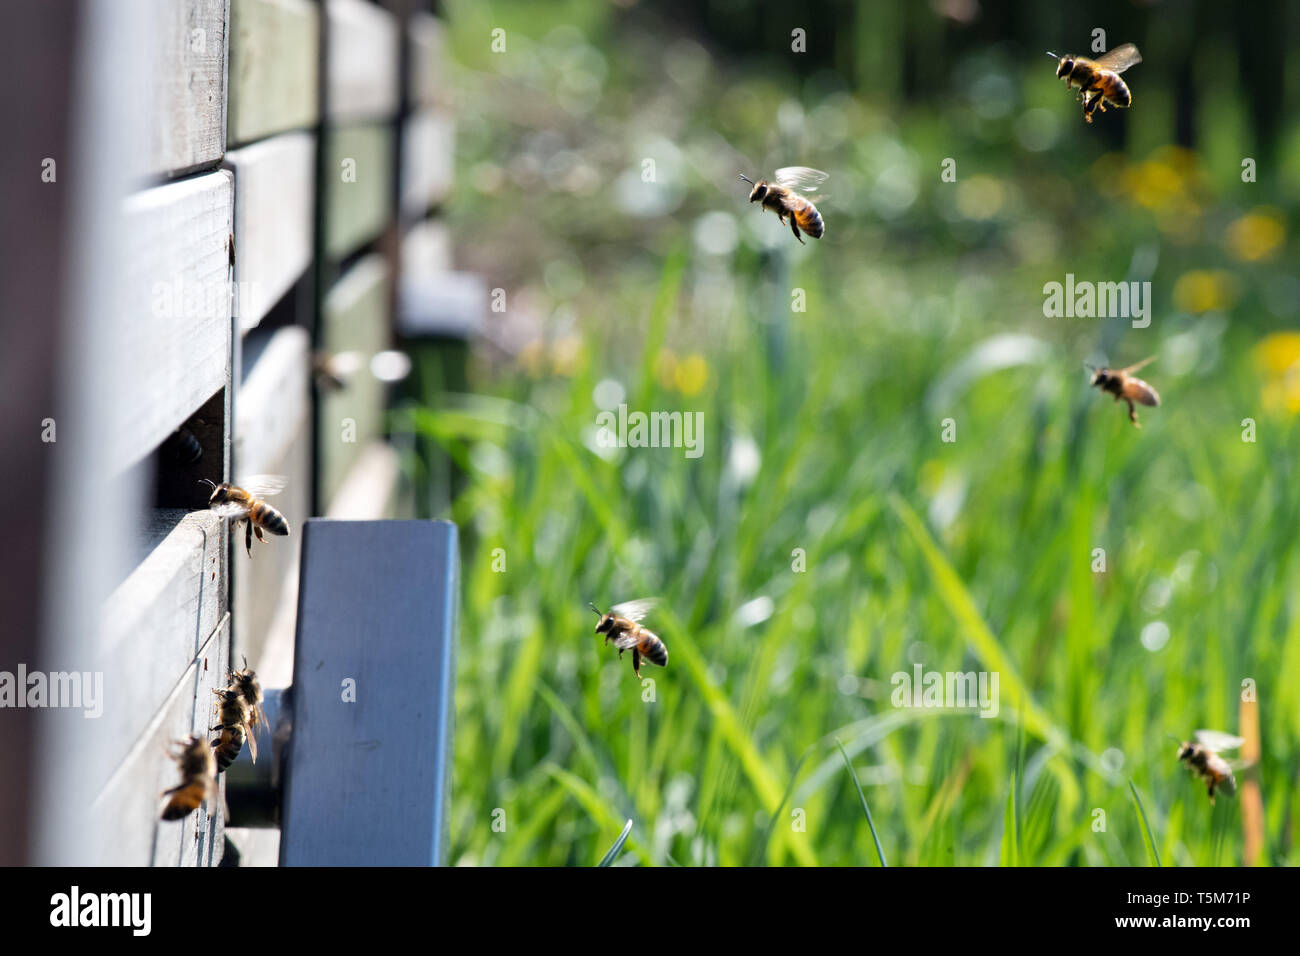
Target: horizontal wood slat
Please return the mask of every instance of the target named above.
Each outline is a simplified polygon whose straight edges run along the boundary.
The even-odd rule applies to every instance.
[[[276,133],[310,127],[319,119],[319,7],[308,0],[230,0],[229,105],[228,141],[232,148]]]
[[[225,146],[226,0],[151,0],[150,6],[156,28],[150,52],[147,94],[150,104],[149,172],[173,174],[220,161]]]

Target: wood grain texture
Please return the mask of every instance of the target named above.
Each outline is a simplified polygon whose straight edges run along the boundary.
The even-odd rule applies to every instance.
[[[324,0],[327,23],[327,51],[326,116],[332,123],[392,117],[397,110],[398,96],[399,33],[396,19],[390,12],[361,0]]]
[[[223,846],[224,815],[221,806],[224,781],[218,774],[219,796],[180,821],[160,821],[161,792],[179,783],[175,762],[166,754],[173,742],[192,734],[212,738],[214,689],[223,686],[228,664],[229,616],[224,617],[200,645],[192,662],[165,688],[168,692],[159,710],[130,748],[92,805],[98,840],[97,855],[106,863],[122,866],[212,866],[220,862]]]
[[[144,457],[212,395],[226,385],[230,376],[230,291],[228,277],[228,248],[232,211],[232,179],[228,172],[218,171],[136,193],[125,202],[125,243],[129,251],[123,289],[121,334],[127,365],[121,380],[131,386],[113,398],[116,440],[110,470],[116,472]]]
[[[227,0],[151,0],[156,30],[151,41],[149,86],[151,127],[148,172],[171,174],[219,162],[225,148],[225,97]]]
[[[454,702],[458,559],[456,526],[443,521],[337,521],[314,519],[304,529],[303,575],[294,669],[294,727],[288,750],[282,808],[281,865],[438,865],[444,861]],[[354,682],[355,702],[343,699],[343,680]]]
[[[231,148],[274,134],[312,126],[319,117],[319,7],[308,0],[230,0],[229,105],[228,137]]]
[[[315,137],[311,134],[292,131],[228,153],[226,162],[235,174],[236,304],[240,328],[244,331],[254,328],[312,262],[314,218]]]
[[[261,473],[281,474],[289,478],[285,490],[269,501],[289,520],[289,537],[268,536],[266,544],[254,540],[251,558],[245,551],[242,527],[235,531],[232,577],[235,646],[238,653],[247,654],[255,669],[266,645],[267,635],[283,605],[286,583],[296,576],[302,523],[310,512],[312,487],[310,455],[309,380],[310,344],[305,329],[291,327],[277,330],[257,355],[246,355],[247,371],[235,398],[235,432],[231,458],[236,477]]]
[[[410,116],[405,122],[403,141],[401,196],[401,210],[405,220],[421,220],[431,207],[440,203],[449,195],[453,184],[454,158],[454,125],[450,114],[435,110],[426,110]]]
[[[325,296],[322,311],[322,350],[330,356],[347,356],[357,367],[342,389],[323,391],[320,399],[318,453],[320,501],[329,503],[366,442],[383,434],[385,385],[372,374],[369,363],[375,354],[389,347],[391,322],[389,298],[390,271],[383,256],[374,253],[356,262]]]
[[[392,219],[392,166],[394,135],[391,127],[383,125],[341,126],[326,130],[324,184],[326,252],[331,260],[338,260],[378,236]]]
[[[440,19],[427,12],[421,11],[412,15],[408,23],[408,33],[410,48],[408,83],[409,96],[412,104],[425,107],[437,105],[444,99],[443,90],[442,61],[445,55],[445,29]]]
[[[227,612],[227,543],[225,523],[209,511],[155,511],[139,542],[140,564],[110,597],[104,608],[104,631],[100,644],[100,668],[105,672],[109,693],[98,729],[122,757],[160,711],[177,682],[198,656],[200,649]]]

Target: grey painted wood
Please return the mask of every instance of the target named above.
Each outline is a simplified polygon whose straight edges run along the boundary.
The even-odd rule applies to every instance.
[[[393,218],[392,193],[394,129],[388,124],[335,126],[324,131],[323,186],[325,249],[330,260],[337,261],[379,236]]]
[[[402,152],[401,212],[407,220],[417,220],[423,217],[431,207],[442,202],[450,192],[453,184],[454,154],[454,124],[449,114],[436,110],[426,110],[410,116],[405,122]]]
[[[234,481],[252,474],[283,474],[289,482],[283,491],[269,500],[291,524],[289,537],[268,536],[265,544],[254,540],[251,558],[245,551],[243,528],[237,529],[232,549],[234,644],[237,654],[247,654],[253,667],[257,670],[278,614],[292,608],[303,522],[310,512],[312,490],[310,420],[309,339],[305,329],[290,327],[277,330],[256,356],[245,356],[249,366],[237,393],[232,461]]]
[[[153,513],[138,543],[140,563],[108,600],[103,610],[104,630],[99,646],[98,668],[104,672],[107,691],[104,710],[96,729],[103,733],[103,746],[112,748],[114,759],[122,759],[161,710],[182,677],[200,655],[201,648],[224,619],[227,611],[227,549],[224,522],[207,510],[191,512],[168,510]],[[98,789],[105,781],[97,779],[87,781]]]
[[[448,522],[400,521],[365,522],[314,519],[306,523],[293,684],[293,729],[286,755],[281,852],[281,865],[437,865],[444,860],[453,712],[458,570],[456,527]],[[344,700],[344,681],[355,681],[355,702]]]
[[[322,306],[321,349],[327,355],[344,357],[357,366],[338,389],[324,389],[319,392],[317,451],[319,501],[330,503],[367,442],[384,434],[385,384],[373,375],[369,366],[375,354],[390,347],[390,270],[384,257],[374,253],[356,262],[327,293]]]
[[[411,102],[420,106],[431,106],[446,98],[443,92],[442,62],[445,54],[445,28],[438,18],[425,11],[418,11],[411,16],[408,25],[410,48],[408,83]]]
[[[315,193],[315,135],[291,131],[230,152],[225,161],[235,174],[235,213],[237,305],[240,328],[245,331],[254,328],[306,269],[311,261],[314,237]]]
[[[110,408],[116,419],[114,454],[108,473],[114,473],[145,457],[229,380],[231,344],[228,251],[232,212],[232,177],[227,171],[217,171],[142,191],[125,201],[123,242],[129,251],[123,283],[120,321],[126,390],[114,396]]]
[[[195,658],[170,687],[163,706],[133,744],[91,806],[97,840],[97,860],[105,864],[123,866],[215,866],[221,859],[224,823],[220,796],[180,821],[160,821],[161,793],[180,782],[174,761],[166,754],[172,743],[194,733],[212,737],[208,730],[214,721],[212,690],[224,685],[227,663],[226,651],[229,635],[229,617],[225,617],[214,631],[203,641]],[[121,692],[105,675],[110,699]],[[224,792],[224,782],[219,774],[218,783]]]
[[[478,273],[450,272],[441,274],[404,274],[399,286],[399,296],[397,329],[400,335],[413,337],[432,336],[468,338],[481,332],[484,326],[489,294],[486,284]]]
[[[349,519],[378,519],[392,517],[396,514],[396,501],[400,472],[400,463],[397,451],[383,440],[375,440],[362,447],[355,461],[330,501],[326,514],[328,518]]]
[[[308,0],[231,0],[229,71],[229,146],[234,147],[277,133],[312,126],[319,118],[319,7]]]
[[[399,33],[396,19],[392,13],[362,0],[324,0],[327,23],[327,48],[326,118],[333,122],[388,118],[395,114],[398,102]]]
[[[149,172],[174,174],[220,161],[225,145],[225,88],[227,41],[226,32],[228,0],[151,0],[155,28],[150,51],[150,74],[146,95],[152,96]]]

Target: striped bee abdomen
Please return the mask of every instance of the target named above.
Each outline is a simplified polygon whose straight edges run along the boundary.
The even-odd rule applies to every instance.
[[[659,666],[666,666],[668,658],[668,652],[663,642],[653,635],[649,635],[641,643],[640,650],[643,656],[651,662]]]
[[[800,229],[808,235],[814,238],[822,238],[825,230],[823,217],[812,203],[804,200],[801,206],[794,211],[795,220]]]
[[[280,512],[263,502],[257,501],[252,510],[252,516],[255,523],[260,525],[272,534],[284,536],[289,534],[289,524]]]

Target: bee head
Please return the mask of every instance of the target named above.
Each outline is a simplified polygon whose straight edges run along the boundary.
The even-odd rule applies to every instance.
[[[226,485],[218,485],[208,479],[200,479],[198,483],[205,483],[212,488],[212,493],[209,500],[209,507],[220,503],[226,499],[227,495]]]
[[[1110,370],[1103,366],[1102,368],[1094,369],[1091,380],[1091,385],[1097,387],[1104,387],[1110,380],[1112,376]]]
[[[1059,58],[1057,73],[1056,74],[1058,78],[1063,78],[1072,73],[1075,65],[1075,60],[1071,57],[1066,55]]]
[[[605,633],[611,629],[613,622],[613,615],[601,612],[590,601],[588,605],[600,618],[595,629],[595,633]]]
[[[742,174],[740,178],[753,186],[749,198],[749,202],[761,201],[765,198],[768,192],[768,186],[766,182],[761,181],[755,184]]]

